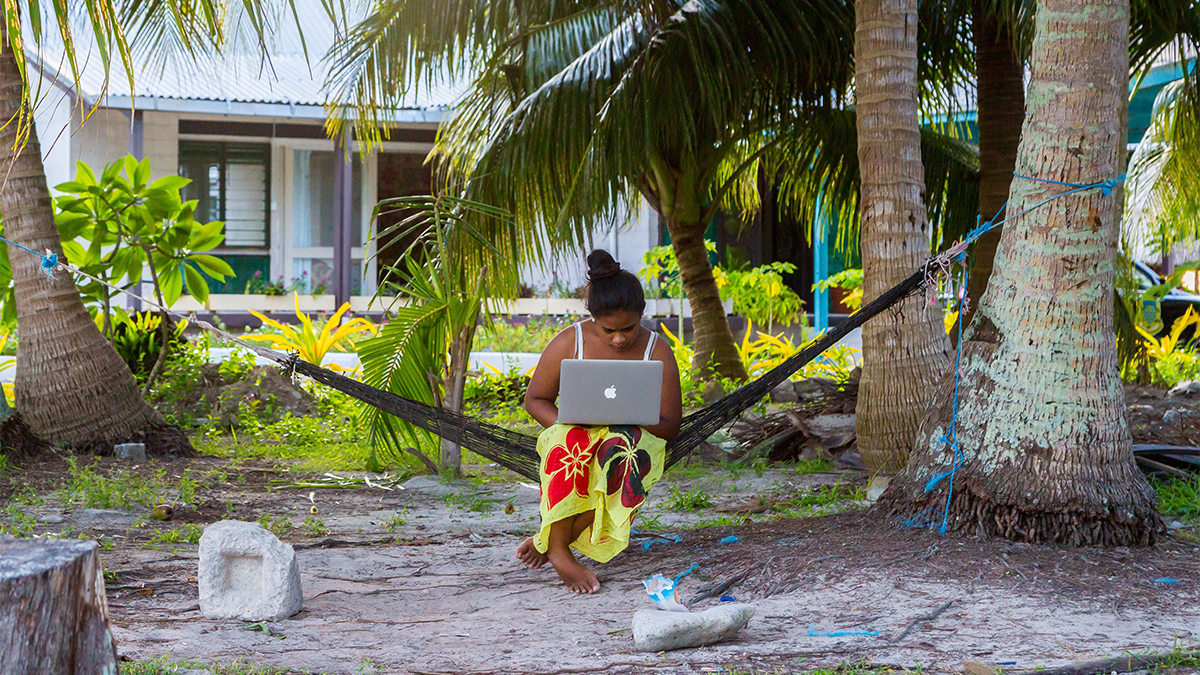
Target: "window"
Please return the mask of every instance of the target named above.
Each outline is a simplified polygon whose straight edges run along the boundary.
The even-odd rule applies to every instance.
[[[294,247],[333,247],[334,195],[334,151],[295,150],[295,194]],[[363,242],[362,221],[362,165],[359,153],[353,153],[352,175],[351,242],[352,247],[361,247]]]
[[[224,248],[264,248],[268,245],[269,211],[270,147],[265,144],[248,144],[180,141],[179,175],[193,180],[183,190],[185,200],[198,200],[195,216],[199,222],[225,221]]]
[[[306,288],[312,294],[332,286],[334,234],[334,175],[335,157],[339,160],[334,151],[298,149],[294,151],[294,208],[292,244],[297,251],[292,263],[293,285]],[[363,168],[360,153],[353,153],[351,183],[351,246],[356,249],[362,247],[365,239],[363,229]],[[362,286],[362,259],[353,258],[351,278],[351,294],[358,294]]]

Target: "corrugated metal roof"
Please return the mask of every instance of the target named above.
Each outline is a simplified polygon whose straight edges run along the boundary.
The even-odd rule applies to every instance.
[[[114,57],[107,79],[89,30],[75,30],[76,58],[81,68],[80,91],[89,104],[104,96],[110,102],[128,101],[131,95],[144,98],[322,106],[326,101],[324,82],[328,68],[322,59],[334,40],[333,28],[319,0],[295,0],[307,53],[305,57],[295,21],[289,13],[278,18],[276,32],[268,40],[269,55],[264,57],[257,45],[235,46],[222,55],[194,62],[179,54],[134,61],[143,65],[134,74],[132,91],[120,61]],[[49,34],[36,48],[32,39],[26,39],[27,52],[52,79],[56,74],[60,84],[73,89],[70,71],[57,35]],[[466,89],[465,83],[441,82],[412,93],[399,108],[411,110],[444,109],[450,107]]]

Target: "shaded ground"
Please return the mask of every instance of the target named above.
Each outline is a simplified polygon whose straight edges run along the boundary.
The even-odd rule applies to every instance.
[[[624,555],[596,569],[604,588],[596,597],[572,597],[549,570],[529,571],[515,564],[513,549],[536,526],[538,490],[506,473],[484,468],[475,479],[447,486],[420,476],[401,489],[384,478],[350,488],[296,486],[320,477],[297,475],[268,463],[204,458],[151,463],[125,476],[122,490],[138,490],[156,482],[164,501],[176,501],[181,489],[193,491],[192,506],[178,506],[171,522],[149,520],[148,509],[84,509],[64,502],[79,486],[101,491],[60,458],[22,471],[0,471],[0,493],[21,501],[29,533],[98,536],[103,544],[112,621],[121,654],[134,659],[247,660],[301,671],[450,673],[709,672],[723,668],[797,669],[862,660],[950,671],[969,659],[1016,670],[1195,643],[1200,636],[1200,548],[1185,527],[1154,549],[1078,550],[942,537],[927,531],[902,530],[883,513],[862,509],[860,473],[809,473],[829,466],[811,462],[781,470],[734,469],[694,463],[672,471],[651,497],[641,526],[652,525]],[[260,521],[297,547],[306,608],[294,618],[269,624],[283,639],[247,629],[241,622],[210,621],[200,616],[195,578],[198,525],[228,517]],[[695,562],[698,569],[681,583],[685,600],[707,586],[741,576],[725,593],[758,605],[757,615],[734,643],[664,654],[638,654],[628,630],[633,611],[649,606],[641,581],[653,573],[678,574]],[[930,613],[948,600],[954,603],[933,622],[919,623],[903,641],[892,641],[914,618]],[[841,631],[879,631],[877,635],[824,636]],[[15,497],[12,482],[34,486]],[[679,536],[677,544],[653,537],[658,534]],[[749,516],[764,520],[738,525]]]

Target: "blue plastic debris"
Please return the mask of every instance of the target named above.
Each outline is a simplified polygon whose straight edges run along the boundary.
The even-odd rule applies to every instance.
[[[732,602],[736,601],[736,598],[732,596],[728,595],[724,595],[720,597],[720,602]]]
[[[681,537],[674,535],[667,535],[663,537],[653,538],[645,542],[643,546],[643,549],[648,551],[654,543],[662,543],[669,544],[678,543],[681,541]]]
[[[878,631],[842,631],[826,632],[817,630],[815,624],[810,624],[808,631],[809,637],[816,637],[820,636],[825,637],[862,636],[875,636],[881,633]]]
[[[995,665],[999,666],[1008,665],[1014,665],[1018,662],[1014,661],[1006,661],[1004,662],[995,662],[994,666]]]
[[[1153,583],[1160,584],[1166,584],[1179,583],[1180,579],[1162,577],[1162,578],[1153,579]]]
[[[727,544],[736,543],[739,541],[739,537],[734,535],[730,535],[719,540],[719,543],[723,544]]]

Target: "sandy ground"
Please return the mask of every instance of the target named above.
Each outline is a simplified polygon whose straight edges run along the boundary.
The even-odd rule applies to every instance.
[[[515,546],[536,526],[538,490],[515,480],[446,486],[426,478],[413,479],[405,489],[274,489],[250,482],[208,501],[231,503],[246,518],[268,509],[298,525],[314,503],[329,532],[320,536],[284,535],[296,546],[304,587],[304,609],[295,617],[270,624],[283,638],[248,630],[242,622],[206,620],[198,611],[196,545],[180,544],[155,548],[119,543],[103,557],[115,577],[108,587],[114,634],[125,657],[247,661],[315,672],[450,673],[711,672],[726,668],[801,669],[860,660],[936,670],[956,670],[969,659],[1014,670],[1200,643],[1200,618],[1196,611],[1200,582],[1200,550],[1185,529],[1153,549],[1066,549],[943,537],[927,531],[902,530],[885,513],[861,509],[815,518],[782,518],[738,526],[683,527],[719,513],[681,514],[664,510],[671,483],[684,491],[698,485],[714,496],[717,509],[808,493],[815,487],[862,480],[855,474],[731,473],[708,467],[670,474],[656,489],[645,512],[683,540],[674,544],[640,539],[613,562],[595,567],[604,588],[596,596],[572,596],[550,570],[527,571],[514,561]],[[650,606],[641,581],[657,571],[673,577],[694,562],[699,568],[681,583],[685,599],[703,587],[745,573],[727,593],[757,606],[757,615],[735,641],[705,648],[646,655],[635,650],[629,629],[632,614]],[[140,515],[118,512],[71,512],[68,521],[90,520],[92,531],[122,536]],[[901,642],[894,638],[915,619],[948,602],[954,603],[932,622],[919,622]],[[223,515],[214,507],[193,512],[191,518],[209,523]],[[390,530],[380,525],[399,513],[406,523]],[[825,632],[858,631],[878,634],[828,637]],[[736,543],[719,543],[731,533]]]

